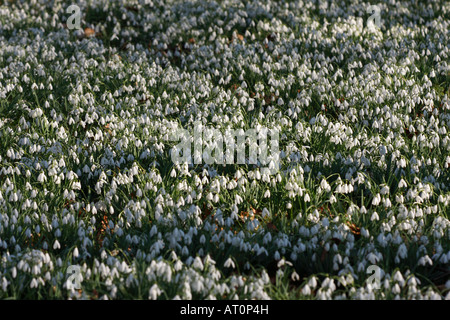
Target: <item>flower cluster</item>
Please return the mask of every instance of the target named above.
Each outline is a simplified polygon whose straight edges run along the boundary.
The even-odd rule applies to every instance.
[[[361,0],[315,1],[227,0],[223,1],[103,0],[66,2],[34,0],[0,3],[0,298],[126,299],[450,299],[450,109],[449,22],[450,6],[447,1],[380,1],[380,25],[367,28],[367,2]],[[244,161],[226,162],[204,161],[174,162],[171,153],[178,142],[172,138],[174,132],[196,132],[196,125],[211,128],[226,139],[229,132],[277,131],[277,172],[267,173],[264,164],[245,155]],[[81,29],[68,29],[66,8],[73,3],[81,9]],[[81,290],[67,285],[69,265],[80,266]],[[213,142],[190,135],[188,143],[212,150]],[[368,267],[380,267],[379,288],[369,281]]]

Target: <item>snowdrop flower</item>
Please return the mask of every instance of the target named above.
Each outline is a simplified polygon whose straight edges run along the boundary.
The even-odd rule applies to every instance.
[[[317,284],[316,276],[315,278],[314,276],[310,278],[307,284],[312,288],[314,288],[312,289],[316,288]]]
[[[37,288],[39,285],[37,280],[35,279],[37,278],[33,278],[30,284],[30,288],[32,289],[33,288]],[[3,290],[6,291],[6,288]]]
[[[337,201],[337,200],[334,195],[331,195],[330,198],[330,204],[336,203]]]
[[[41,172],[38,177],[37,180],[38,182],[43,183],[47,181],[47,178],[43,172]]]
[[[401,291],[401,289],[399,285],[397,284],[396,283],[392,289],[392,292],[395,294],[399,294]]]
[[[233,260],[232,260],[230,256],[225,262],[224,265],[225,268],[230,268],[234,269],[235,268],[235,264]]]
[[[404,179],[403,178],[399,181],[398,188],[403,188],[407,187],[407,185]]]
[[[302,294],[306,296],[311,295],[311,290],[308,284],[306,284],[302,289],[302,291],[301,289]]]
[[[433,265],[433,263],[429,256],[427,255],[423,256],[418,260],[418,265],[422,266],[426,266],[427,264],[431,266]]]
[[[390,194],[389,193],[389,187],[385,185],[381,188],[380,193],[382,195]]]
[[[162,292],[158,286],[159,285],[155,284],[150,288],[149,293],[149,300],[157,300],[159,296],[160,296]]]
[[[267,218],[265,217],[270,218],[271,216],[271,215],[267,208],[263,208],[262,213],[263,214],[261,214],[263,218]]]
[[[76,258],[80,257],[79,256],[79,252],[77,247],[75,247],[73,251],[73,256]]]
[[[281,257],[278,251],[276,251],[274,255],[274,259],[276,260],[280,260],[281,258]]]
[[[380,194],[377,194],[372,200],[372,205],[374,206],[378,206],[381,201],[381,197]]]
[[[228,11],[217,5],[201,9],[209,15],[198,15],[194,6],[162,4],[157,12],[138,3],[126,9],[119,1],[109,1],[106,18],[91,29],[74,31],[77,39],[67,38],[67,30],[58,30],[58,17],[48,1],[29,2],[5,7],[0,35],[7,45],[0,48],[7,69],[0,71],[0,99],[12,99],[21,112],[14,122],[6,115],[0,118],[0,132],[8,145],[0,157],[0,248],[5,252],[0,264],[11,275],[0,278],[0,298],[16,285],[21,273],[35,274],[30,296],[43,285],[57,286],[58,274],[64,267],[66,241],[73,243],[72,259],[92,258],[92,273],[108,286],[108,293],[99,299],[121,298],[120,285],[133,286],[138,272],[134,259],[148,261],[149,298],[190,299],[193,291],[202,298],[270,299],[266,286],[270,281],[265,269],[259,277],[251,272],[258,262],[241,261],[249,252],[266,257],[299,259],[304,252],[312,252],[312,262],[321,261],[321,248],[329,252],[337,275],[364,273],[370,262],[401,267],[406,262],[423,267],[450,262],[450,255],[443,243],[448,239],[449,222],[442,215],[450,201],[444,177],[450,165],[450,155],[428,151],[449,149],[448,125],[449,95],[438,80],[447,75],[448,33],[437,2],[427,3],[427,10],[434,13],[433,24],[420,24],[414,16],[421,16],[422,3],[407,8],[391,6],[382,18],[395,27],[390,34],[372,30],[367,38],[362,18],[352,18],[351,2],[333,3],[332,11],[325,5],[303,7],[270,5],[270,21],[251,22],[244,34],[228,34],[267,8],[241,7],[232,2]],[[343,284],[338,293],[331,277],[316,291],[309,280],[303,294],[321,299],[385,299],[442,299],[445,294],[432,290],[427,282],[418,288],[411,279],[405,291],[402,285],[411,275],[390,270],[382,290]],[[245,136],[246,144],[257,149],[257,159],[245,153],[238,165],[205,163],[214,153],[204,153],[206,147],[220,146],[219,136],[207,140],[205,129],[217,129],[221,139],[228,130],[253,128],[261,135],[264,129],[278,129],[277,151],[268,156],[269,164],[258,159],[265,147]],[[226,277],[200,258],[212,247],[220,253],[229,250],[229,268],[242,263],[249,272],[242,284],[235,274]],[[108,24],[113,25],[111,41],[130,39],[119,56],[116,45],[100,41],[96,32]],[[357,241],[342,215],[360,219],[360,236],[368,241]],[[90,250],[94,248],[110,248],[113,240],[129,245],[123,250],[130,264],[116,251]],[[200,155],[176,164],[169,157],[173,144],[181,154]],[[169,136],[179,128],[185,129],[189,147],[181,148],[183,140],[172,141]],[[32,33],[8,32],[19,18]],[[149,44],[133,41],[156,26]],[[389,171],[401,181],[375,185]],[[93,1],[84,9],[98,11],[104,3]],[[69,298],[89,298],[69,287]],[[167,281],[180,285],[161,296]],[[109,89],[100,85],[117,78],[119,85]],[[39,43],[39,50],[24,50],[27,43]],[[39,19],[26,19],[31,11],[43,13]],[[293,24],[281,23],[282,15],[294,17]],[[234,152],[238,152],[239,137],[225,134],[236,143]],[[56,105],[67,97],[67,111]],[[50,67],[66,81],[54,80]],[[58,214],[52,215],[54,203],[61,203]],[[267,222],[277,217],[277,231]],[[87,188],[95,193],[96,202],[86,192]],[[364,196],[357,204],[352,194]],[[38,253],[53,248],[47,257]],[[267,149],[275,139],[267,137]],[[348,259],[354,251],[360,259]],[[325,24],[316,23],[327,14]],[[413,253],[410,243],[419,246]],[[87,45],[77,46],[74,39]],[[299,232],[284,233],[290,228]],[[427,37],[414,37],[419,32]]]
[[[404,278],[403,278],[402,274],[398,271],[394,274],[393,279],[393,280],[399,283],[402,288],[405,284]]]
[[[200,258],[198,257],[197,256],[194,260],[193,264],[193,268],[200,270],[203,270],[204,267],[202,262]]]
[[[403,259],[407,257],[407,249],[405,244],[403,242],[399,247],[397,254],[397,255]]]
[[[371,219],[369,220],[373,221],[377,221],[379,220],[379,216],[377,212],[375,210],[372,214]]]

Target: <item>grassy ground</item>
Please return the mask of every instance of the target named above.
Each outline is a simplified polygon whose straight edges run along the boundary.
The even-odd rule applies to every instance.
[[[449,299],[450,279],[450,139],[449,2],[389,1],[220,1],[76,1],[0,1],[0,299],[408,299]],[[279,130],[280,167],[274,175],[264,175],[259,164],[174,164],[170,149],[178,143],[169,138],[180,127],[192,133],[196,122],[217,130],[266,128]],[[66,26],[68,4],[80,6],[81,28],[73,31]],[[379,5],[381,25],[371,30],[367,25],[369,3]],[[380,269],[380,288],[375,288],[367,269],[374,264]],[[80,286],[74,289],[68,267],[79,266]]]

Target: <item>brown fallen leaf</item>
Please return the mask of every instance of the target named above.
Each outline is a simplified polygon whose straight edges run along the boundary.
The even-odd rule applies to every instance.
[[[95,300],[99,298],[98,297],[99,295],[97,290],[93,289],[92,294],[90,298],[91,300]]]
[[[272,223],[270,222],[268,222],[267,225],[268,228],[275,231],[278,231],[277,227]]]
[[[244,37],[243,35],[239,34],[238,33],[237,38],[241,41],[243,41]]]
[[[84,29],[84,33],[86,37],[90,37],[95,36],[95,30],[92,29],[87,27],[87,28]]]
[[[109,227],[108,222],[108,218],[105,213],[102,218],[99,222],[98,227],[99,225],[99,229],[96,234],[96,239],[97,245],[98,243],[101,248],[103,245],[103,241],[106,235],[106,231],[108,228]]]
[[[350,229],[352,233],[356,235],[360,235],[360,228],[355,225],[355,224],[348,221],[347,220],[347,225]]]
[[[254,215],[257,215],[263,212],[262,211],[261,209],[256,209],[252,207],[251,206],[252,212],[253,210]]]
[[[249,212],[245,211],[241,211],[239,216],[242,222],[245,222],[247,219],[254,220],[254,215],[250,215]]]
[[[203,204],[201,216],[201,219],[204,221],[210,216],[212,212],[210,208],[208,208],[206,204]]]

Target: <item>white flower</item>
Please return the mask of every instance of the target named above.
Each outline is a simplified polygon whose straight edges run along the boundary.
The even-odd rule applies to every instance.
[[[47,178],[43,172],[41,172],[38,177],[37,180],[38,182],[42,183],[47,181]]]
[[[393,280],[398,282],[399,283],[401,287],[403,287],[405,283],[404,279],[402,275],[399,271],[396,271],[396,272],[393,277]]]
[[[396,283],[392,289],[392,292],[395,294],[399,294],[401,291],[401,289],[399,285],[397,284]]]
[[[331,195],[330,198],[330,204],[336,203],[337,201],[337,200],[334,195]]]
[[[407,183],[406,182],[403,178],[399,181],[398,188],[402,188],[407,187]]]
[[[310,198],[309,194],[307,192],[304,196],[304,201],[306,202],[310,202],[311,201]]]
[[[77,247],[75,247],[73,251],[73,257],[77,258],[78,256],[79,258],[79,252]]]
[[[230,268],[234,269],[235,268],[235,264],[231,257],[230,257],[225,261],[224,266],[226,268]]]
[[[204,267],[202,262],[200,258],[198,257],[197,256],[194,260],[193,264],[193,268],[200,270],[203,270]]]
[[[297,274],[295,270],[294,270],[291,275],[291,279],[292,281],[296,281],[300,280],[300,276]]]
[[[407,257],[407,249],[405,244],[403,242],[399,247],[397,252],[398,256],[402,258],[403,259]]]
[[[37,288],[38,286],[39,285],[37,280],[35,279],[37,278],[33,278],[30,284],[30,288]],[[6,290],[7,289],[3,290],[6,291]]]
[[[422,266],[426,266],[427,264],[431,266],[433,265],[433,263],[429,256],[428,255],[424,255],[426,256],[423,256],[419,259],[418,264],[418,265]]]
[[[371,264],[376,264],[379,260],[379,258],[372,252],[367,255],[367,260],[369,260]]]
[[[268,209],[267,208],[263,208],[261,216],[263,217],[261,218],[267,218],[265,217],[270,218],[271,216],[271,215]]]
[[[380,201],[381,203],[381,198],[380,194],[377,194],[372,200],[372,205],[375,206],[379,205]]]
[[[274,254],[274,259],[276,260],[280,260],[281,259],[280,255],[278,251],[277,250]]]
[[[317,282],[316,277],[313,276],[309,279],[308,284],[311,288],[316,288],[317,284]]]
[[[311,294],[311,290],[309,285],[307,283],[302,289],[301,291],[303,295],[307,295],[306,296]]]
[[[377,212],[375,210],[372,215],[370,220],[373,221],[377,221],[379,220],[379,216]]]
[[[157,300],[157,299],[161,294],[162,293],[160,289],[157,284],[154,284],[149,290],[149,300]]]

